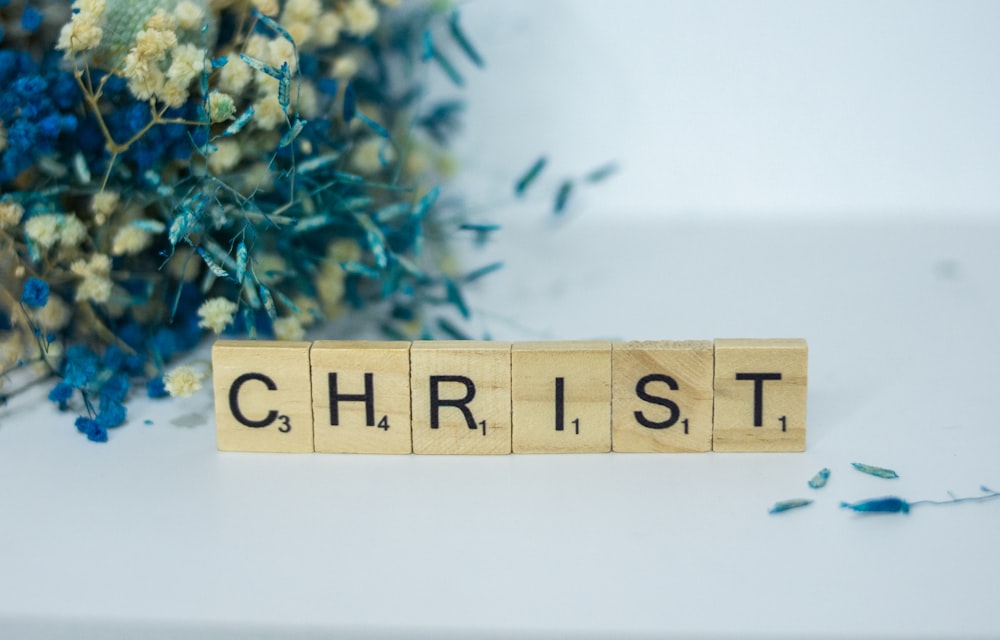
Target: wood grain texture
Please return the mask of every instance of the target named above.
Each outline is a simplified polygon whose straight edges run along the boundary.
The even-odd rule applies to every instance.
[[[806,442],[807,367],[808,353],[806,341],[799,339],[718,339],[715,343],[715,420],[713,450],[718,451],[759,451],[763,452],[804,451]]]
[[[316,452],[341,453],[377,453],[398,454],[411,453],[409,342],[365,341],[316,341],[310,353],[313,396],[314,442]]]
[[[313,452],[313,428],[309,358],[311,342],[238,341],[216,341],[212,351],[217,437],[218,449],[224,451],[284,452]]]
[[[615,452],[705,452],[711,450],[713,426],[713,345],[711,341],[645,341],[614,343],[612,352],[613,406],[612,444]]]
[[[426,341],[413,343],[411,349],[411,391],[413,452],[421,454],[509,454],[511,450],[511,343],[476,341]]]
[[[553,453],[608,452],[611,448],[611,343],[607,341],[582,341],[578,342],[535,342],[513,343],[511,354],[512,386],[512,420],[513,426],[512,449],[514,453]]]

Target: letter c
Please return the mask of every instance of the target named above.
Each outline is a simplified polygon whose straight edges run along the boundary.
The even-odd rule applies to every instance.
[[[277,386],[273,380],[264,374],[258,373],[246,373],[236,378],[229,390],[229,407],[232,414],[236,420],[247,427],[256,428],[261,428],[266,427],[273,423],[278,417],[278,411],[271,409],[263,420],[252,420],[246,417],[242,412],[238,403],[238,395],[243,384],[251,380],[256,380],[264,383],[268,390],[274,391],[277,390]]]

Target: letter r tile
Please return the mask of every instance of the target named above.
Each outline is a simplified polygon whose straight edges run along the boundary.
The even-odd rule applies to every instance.
[[[411,453],[409,355],[410,343],[386,341],[316,341],[311,351],[315,448],[317,452],[354,453]]]
[[[716,339],[715,344],[715,420],[713,450],[718,451],[759,451],[763,452],[804,451],[806,442],[807,342],[801,339]]]
[[[511,343],[477,341],[422,341],[413,343],[410,351],[411,373],[412,437],[414,454],[511,454]]]
[[[217,447],[223,451],[283,452],[313,452],[313,427],[309,370],[310,342],[233,341],[220,340],[212,348],[213,382],[216,406]]]

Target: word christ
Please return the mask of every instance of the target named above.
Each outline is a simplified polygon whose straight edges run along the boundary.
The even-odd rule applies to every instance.
[[[712,341],[609,342],[603,341],[505,343],[478,341],[377,342],[353,341],[286,342],[218,341],[212,349],[218,447],[225,451],[456,454],[624,452],[804,451],[806,434],[807,344],[801,339],[720,339]]]

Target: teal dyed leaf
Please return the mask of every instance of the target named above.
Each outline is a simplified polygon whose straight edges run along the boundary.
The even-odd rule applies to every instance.
[[[253,117],[255,112],[253,107],[249,106],[244,112],[219,135],[219,137],[225,137],[234,135],[238,133],[250,122]]]
[[[446,277],[445,282],[447,300],[457,308],[463,318],[470,318],[470,312],[459,287],[452,279]]]
[[[379,137],[386,139],[390,137],[389,132],[381,125],[368,117],[361,111],[356,111],[356,117],[361,121]]]
[[[804,507],[812,504],[812,500],[808,499],[791,499],[777,502],[769,511],[770,514],[775,514]]]
[[[435,186],[419,200],[412,213],[413,217],[418,219],[423,218],[426,213],[434,204],[437,200],[440,194],[440,187]]]
[[[462,277],[462,282],[466,283],[470,283],[480,279],[481,278],[500,269],[504,266],[504,262],[496,262],[489,264],[471,271]]]
[[[841,502],[840,506],[853,511],[863,513],[908,513],[911,505],[906,501],[900,498],[893,496],[878,498],[860,501],[855,503]]]
[[[345,123],[350,123],[354,118],[357,112],[355,91],[353,82],[347,84],[344,91],[343,102],[342,116]]]
[[[563,213],[567,205],[568,201],[573,189],[573,182],[568,180],[561,184],[556,196],[554,207],[554,213],[559,214]]]
[[[539,176],[547,164],[547,158],[541,155],[517,181],[515,187],[515,193],[518,197],[522,196],[531,185]]]
[[[482,68],[485,66],[483,58],[473,46],[462,30],[459,24],[459,12],[456,10],[451,13],[449,20],[449,28],[453,38],[467,56],[477,67]]]
[[[618,167],[616,163],[609,163],[590,172],[584,176],[583,181],[589,184],[592,184],[600,182],[610,177],[618,171]]]
[[[294,141],[302,131],[307,121],[296,118],[296,119],[289,131],[285,133],[279,142],[278,148],[284,148]]]
[[[850,464],[860,472],[870,475],[886,479],[894,479],[899,477],[897,473],[893,470],[861,463],[853,462]]]
[[[815,474],[813,478],[809,480],[808,484],[810,488],[817,489],[824,487],[827,483],[830,476],[830,470],[827,468],[823,468]]]

